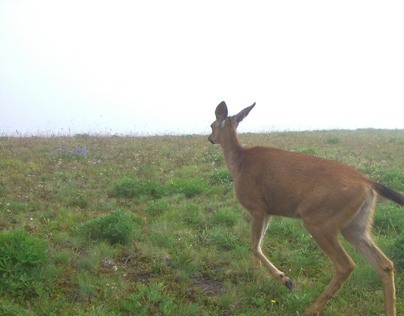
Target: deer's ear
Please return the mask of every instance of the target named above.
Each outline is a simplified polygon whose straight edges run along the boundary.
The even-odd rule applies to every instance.
[[[216,118],[218,121],[222,121],[226,119],[228,115],[228,110],[225,102],[223,100],[217,107],[215,111]]]
[[[252,105],[246,108],[240,112],[236,115],[235,116],[236,120],[238,123],[242,121],[249,113],[251,110],[256,105],[255,101]]]

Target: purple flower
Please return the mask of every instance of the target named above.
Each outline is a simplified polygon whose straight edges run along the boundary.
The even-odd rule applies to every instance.
[[[89,154],[89,149],[88,151],[85,147],[81,147],[80,146],[76,147],[74,154],[79,155],[85,157]]]
[[[70,150],[66,148],[58,147],[54,150],[58,153],[69,155],[72,157],[76,156],[80,156],[85,157],[90,153],[90,151],[84,147],[78,146],[71,150]]]

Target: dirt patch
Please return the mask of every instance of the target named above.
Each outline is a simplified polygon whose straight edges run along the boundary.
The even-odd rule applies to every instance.
[[[190,291],[193,292],[199,292],[204,294],[205,295],[211,296],[223,293],[225,292],[225,288],[222,282],[215,280],[210,279],[209,277],[203,276],[199,276],[197,277],[193,277],[191,282]]]
[[[152,269],[153,263],[151,259],[143,255],[138,249],[131,250],[133,251],[124,250],[119,254],[117,260],[122,268],[126,273],[127,277],[132,280],[136,283],[144,283],[142,284],[148,283],[149,279],[153,277],[155,273]]]

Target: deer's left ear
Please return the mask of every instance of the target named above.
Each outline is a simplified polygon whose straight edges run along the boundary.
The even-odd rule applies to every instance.
[[[238,123],[242,121],[249,113],[251,110],[256,105],[255,101],[252,105],[246,108],[240,112],[236,115],[235,116],[236,120]]]
[[[228,115],[228,111],[226,103],[223,100],[217,107],[215,111],[216,118],[218,121],[222,121],[226,119]]]

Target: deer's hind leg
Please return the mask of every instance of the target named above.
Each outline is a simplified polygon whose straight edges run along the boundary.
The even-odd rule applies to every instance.
[[[342,233],[345,238],[358,249],[359,252],[361,253],[377,272],[382,282],[384,290],[385,314],[387,316],[395,316],[395,293],[393,264],[375,244],[370,234],[370,228],[374,211],[376,194],[372,190],[367,199],[355,217],[342,229]]]
[[[339,232],[334,228],[329,227],[329,229],[318,229],[318,227],[307,227],[312,236],[326,255],[330,258],[334,265],[335,269],[334,277],[325,289],[306,312],[306,315],[319,315],[329,300],[334,297],[336,293],[340,290],[346,280],[354,269],[355,265],[353,261],[338,240],[338,236]]]

